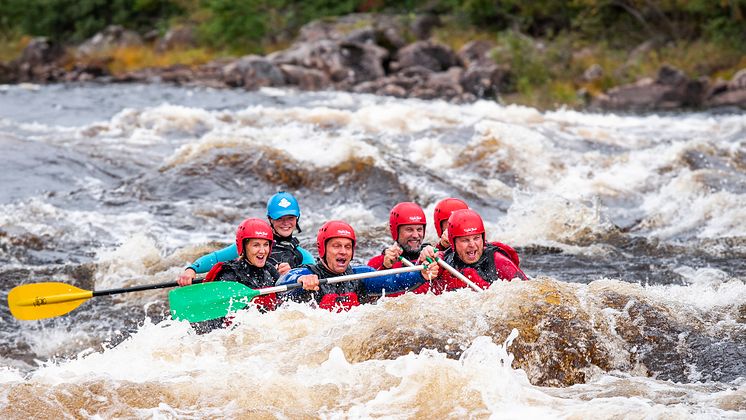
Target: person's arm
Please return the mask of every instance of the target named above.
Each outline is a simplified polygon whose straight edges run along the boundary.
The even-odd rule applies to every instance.
[[[296,249],[300,252],[303,257],[302,263],[303,265],[310,264],[314,264],[315,260],[313,256],[312,256],[310,252],[299,246]]]
[[[313,274],[311,270],[305,267],[300,267],[292,269],[278,279],[275,285],[279,286],[298,283],[301,276]],[[281,299],[285,301],[288,300],[292,300],[298,302],[303,302],[311,299],[312,293],[301,288],[297,288],[282,294]]]
[[[195,273],[207,273],[213,266],[219,262],[224,262],[233,260],[238,257],[237,247],[235,243],[222,249],[203,256],[198,259],[188,267],[195,271]]]
[[[426,278],[422,276],[428,271],[415,271],[381,276],[362,280],[366,290],[369,295],[377,296],[386,293],[392,293],[409,290],[425,282]],[[352,269],[356,273],[376,271],[368,266],[356,266]]]

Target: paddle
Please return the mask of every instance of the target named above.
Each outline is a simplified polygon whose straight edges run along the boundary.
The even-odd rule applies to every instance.
[[[484,290],[482,289],[471,281],[461,273],[440,258],[436,258],[437,263],[447,270],[453,275],[462,281],[476,291],[480,292]],[[432,258],[427,258],[428,262],[432,262]]]
[[[296,283],[259,289],[253,289],[238,282],[218,281],[175,289],[169,292],[169,301],[172,317],[178,320],[185,320],[191,322],[199,322],[224,317],[229,313],[242,309],[247,306],[254,297],[268,294],[284,292],[302,287],[302,283]],[[319,284],[330,284],[402,273],[422,270],[424,266],[414,266],[395,269],[367,272],[322,279],[319,280]]]
[[[71,312],[84,302],[93,297],[126,293],[163,288],[169,288],[178,286],[177,282],[172,282],[113,289],[93,291],[81,289],[68,284],[57,282],[42,282],[17,286],[8,293],[8,306],[13,316],[20,320],[35,320],[55,317]],[[195,284],[203,280],[195,280]]]

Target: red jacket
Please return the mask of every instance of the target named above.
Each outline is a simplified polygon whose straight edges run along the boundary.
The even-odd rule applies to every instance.
[[[511,246],[497,242],[486,244],[483,254],[478,261],[472,264],[464,264],[452,250],[441,257],[448,263],[480,288],[485,289],[498,280],[509,281],[516,277],[526,281],[528,278],[519,267],[519,258],[517,253]],[[447,291],[462,288],[469,287],[466,283],[458,279],[445,269],[441,267],[438,277],[431,281],[430,290],[437,294]]]

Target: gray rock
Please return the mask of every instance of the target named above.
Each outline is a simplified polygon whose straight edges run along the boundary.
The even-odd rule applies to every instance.
[[[272,54],[268,58],[273,62],[279,64],[288,64],[320,70],[326,73],[333,82],[346,85],[353,85],[385,76],[383,61],[389,53],[384,49],[375,45],[343,42],[326,40],[315,42],[296,44],[289,49]]]
[[[746,89],[746,68],[745,68],[738,71],[732,78],[728,83],[728,90],[733,90]]]
[[[195,28],[192,26],[178,26],[169,30],[157,44],[156,50],[161,52],[181,48],[192,48],[196,46],[196,41]]]
[[[223,80],[228,86],[241,87],[252,90],[268,86],[282,86],[286,83],[283,73],[276,65],[266,58],[254,55],[247,55],[223,67]]]
[[[494,42],[485,40],[477,40],[466,43],[458,52],[458,56],[465,66],[495,64],[495,59],[491,56],[496,46]]]
[[[80,45],[77,49],[77,55],[86,56],[93,56],[105,54],[114,49],[119,48],[133,46],[139,46],[143,44],[142,38],[135,32],[124,28],[118,25],[110,25],[102,31],[98,33]]]
[[[454,66],[460,66],[461,64],[459,59],[456,55],[449,47],[429,41],[418,41],[399,50],[396,56],[396,63],[391,64],[392,70],[398,71],[409,67],[420,66],[427,68],[435,72],[445,71]]]
[[[591,82],[600,79],[604,74],[603,69],[599,64],[595,63],[585,70],[581,79],[586,82]]]
[[[313,91],[326,89],[330,86],[331,82],[328,76],[320,70],[307,68],[289,64],[283,64],[279,66],[285,78],[286,83],[289,85],[296,86],[300,89]]]

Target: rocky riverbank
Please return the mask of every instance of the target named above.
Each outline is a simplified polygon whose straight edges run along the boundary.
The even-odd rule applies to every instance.
[[[90,81],[113,82],[160,82],[228,88],[292,87],[304,90],[336,90],[425,99],[441,99],[457,102],[470,102],[479,99],[495,99],[514,93],[517,74],[502,58],[494,43],[482,40],[468,42],[457,51],[430,38],[432,26],[438,23],[424,16],[407,24],[396,16],[374,15],[351,15],[331,20],[315,21],[303,27],[298,36],[288,48],[263,56],[251,55],[230,59],[220,59],[198,66],[177,65],[112,74],[108,68],[107,51],[151,42],[161,51],[193,45],[194,37],[188,28],[177,28],[159,39],[145,39],[136,33],[117,26],[110,27],[78,46],[65,47],[45,38],[37,38],[31,41],[17,60],[0,64],[0,83],[56,83]],[[578,89],[578,94],[587,108],[599,110],[643,111],[722,108],[746,108],[746,69],[737,72],[731,80],[712,80],[705,77],[691,78],[675,67],[663,65],[656,76],[594,94]],[[599,66],[588,67],[583,77],[589,81],[598,76]]]

